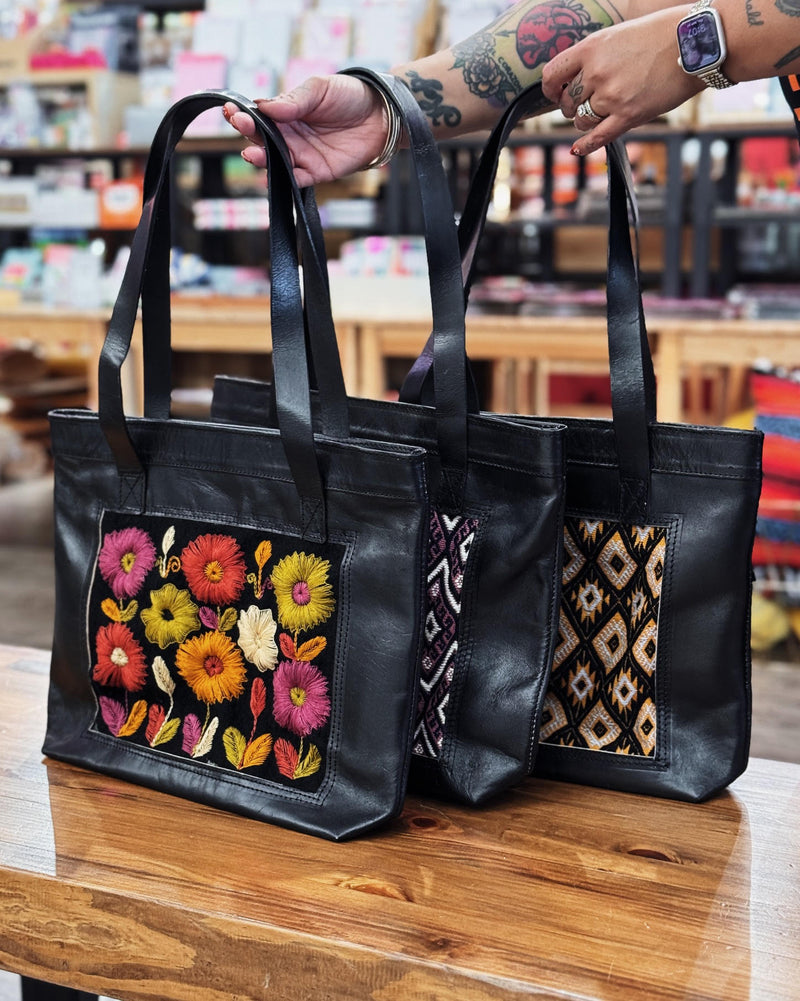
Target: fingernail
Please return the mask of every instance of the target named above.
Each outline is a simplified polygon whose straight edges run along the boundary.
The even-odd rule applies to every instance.
[[[582,154],[580,150],[577,147],[573,146],[570,150],[571,155],[576,156],[581,156]]]
[[[241,157],[247,162],[252,164],[252,162],[249,156],[247,155],[248,151],[249,150],[245,149],[240,152]]]
[[[230,121],[230,113],[225,105],[222,107],[222,111],[224,118],[228,121]]]

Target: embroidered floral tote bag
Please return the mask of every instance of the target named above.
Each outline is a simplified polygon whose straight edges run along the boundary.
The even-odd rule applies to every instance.
[[[488,414],[467,414],[464,299],[453,211],[439,152],[418,105],[403,84],[362,70],[352,70],[394,100],[405,119],[423,210],[433,309],[432,352],[436,359],[434,391],[428,406],[354,399],[348,401],[352,431],[366,438],[422,444],[428,452],[430,483],[435,484],[426,555],[425,621],[413,742],[412,778],[413,788],[479,804],[523,779],[531,771],[554,646],[559,582],[564,478],[563,426],[556,422],[521,421]],[[215,382],[213,413],[216,419],[245,424],[275,421],[271,386],[220,376]],[[338,366],[335,343],[318,338],[313,347],[321,397],[327,394],[323,383]],[[455,258],[449,252],[449,234],[455,242]]]
[[[567,418],[567,485],[558,637],[542,720],[535,774],[619,789],[690,800],[702,800],[726,786],[747,767],[750,728],[750,639],[751,557],[760,487],[762,436],[759,432],[656,422],[654,375],[629,227],[629,205],[636,223],[635,199],[624,145],[609,147],[610,219],[607,294],[612,417],[609,421]],[[484,222],[498,155],[516,121],[541,103],[540,87],[528,90],[511,106],[487,143],[459,228],[467,289],[475,250]],[[432,362],[427,345],[404,386],[404,396],[424,396]]]
[[[148,160],[143,211],[99,363],[99,411],[57,410],[50,416],[55,467],[56,609],[45,754],[157,789],[335,840],[369,830],[399,812],[409,767],[422,622],[423,566],[429,519],[426,452],[414,443],[358,440],[341,421],[344,401],[318,397],[325,432],[313,433],[293,209],[303,230],[303,207],[279,131],[241,98],[210,92],[179,101],[162,120]],[[269,155],[272,347],[276,376],[277,419],[274,428],[236,427],[169,417],[169,228],[165,194],[171,157],[184,128],[199,113],[233,99],[255,116]],[[144,317],[146,416],[132,419],[123,412],[119,369],[129,348],[145,273],[163,298],[149,301]],[[307,282],[314,263],[310,252],[305,259]]]

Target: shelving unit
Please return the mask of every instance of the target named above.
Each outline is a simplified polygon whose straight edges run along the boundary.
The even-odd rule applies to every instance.
[[[690,294],[701,299],[712,293],[723,294],[734,285],[739,275],[737,262],[738,238],[744,227],[765,224],[784,226],[800,226],[800,210],[794,218],[791,213],[754,208],[738,207],[736,203],[737,179],[740,173],[742,142],[755,138],[772,138],[796,140],[796,132],[787,116],[786,125],[764,123],[710,126],[696,132],[695,136],[699,143],[699,155],[692,197],[693,264]],[[712,145],[719,140],[726,142],[728,149],[722,176],[715,185],[712,176]],[[712,236],[717,232],[720,250],[718,269],[716,275],[710,265]]]
[[[736,278],[732,233],[757,220],[793,224],[783,213],[754,211],[735,207],[735,178],[741,141],[753,135],[794,136],[789,122],[785,127],[721,128],[700,131],[666,126],[637,130],[629,137],[637,143],[661,144],[665,166],[663,211],[644,214],[641,231],[643,275],[666,298],[678,298],[687,291],[696,298],[726,291]],[[548,371],[604,371],[603,322],[584,317],[573,323],[559,319],[535,321],[506,317],[498,320],[483,318],[472,325],[471,349],[490,364],[491,406],[548,412],[544,385]],[[506,238],[528,225],[536,229],[539,245],[540,279],[580,278],[598,285],[604,281],[606,219],[600,214],[585,218],[555,205],[553,175],[556,148],[573,140],[571,129],[521,133],[511,140],[511,148],[533,144],[542,148],[544,157],[543,217],[488,227],[488,238]],[[251,264],[267,259],[267,243],[261,231],[193,231],[187,219],[188,198],[241,194],[225,190],[224,157],[238,156],[242,141],[232,138],[184,139],[178,147],[178,156],[197,158],[196,185],[192,192],[178,191],[172,201],[174,242],[194,249],[212,263],[236,263],[234,251]],[[239,303],[229,299],[221,309],[201,303],[179,304],[174,311],[177,365],[191,352],[244,351],[250,342],[255,352],[263,351],[261,331],[269,321],[266,301]],[[388,389],[377,368],[389,358],[416,354],[426,335],[423,324],[376,324],[371,316],[348,316],[346,358],[349,385],[368,395],[383,395]],[[686,404],[680,382],[689,367],[696,374],[714,361],[701,352],[674,348],[680,327],[682,345],[694,344],[689,321],[674,325],[671,338],[663,336],[664,323],[650,321],[661,356],[661,380],[670,371],[668,388],[662,388],[663,414],[673,419],[698,416],[691,399]],[[382,186],[370,195],[379,199],[380,213],[371,233],[410,234],[422,231],[406,158],[402,153],[382,176]],[[109,160],[116,178],[143,166],[147,149],[120,149],[102,145],[87,151],[29,149],[0,151],[14,175],[31,174],[37,164],[78,157]],[[736,365],[748,363],[773,345],[775,362],[800,364],[784,331],[776,340],[774,324],[740,327],[718,324],[736,344],[748,343]],[[480,136],[443,144],[456,205],[459,209],[484,139]],[[700,142],[700,156],[693,185],[683,184],[683,145],[692,138]],[[730,144],[724,177],[715,182],[711,176],[711,144],[722,137]],[[566,358],[546,345],[555,325],[575,339]],[[0,231],[0,247],[25,242],[25,229],[13,228]],[[724,355],[728,342],[703,330],[702,342]],[[589,258],[569,264],[568,244],[591,249]],[[98,232],[113,246],[130,238],[130,231]],[[325,234],[333,246],[358,229]],[[591,350],[580,339],[578,329],[590,330]],[[327,196],[346,189],[345,181],[326,189]],[[91,350],[96,351],[98,343],[96,316]],[[716,240],[722,245],[718,255],[711,250]],[[24,329],[36,339],[35,326]],[[254,187],[264,189],[254,173]],[[229,331],[237,330],[235,346]]]

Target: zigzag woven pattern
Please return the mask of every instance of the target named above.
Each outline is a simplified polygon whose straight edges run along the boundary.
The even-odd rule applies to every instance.
[[[417,718],[413,750],[416,755],[437,759],[441,751],[445,733],[449,697],[458,645],[458,632],[465,567],[478,525],[477,518],[451,518],[434,511],[431,517],[428,545],[426,611]]]
[[[648,757],[653,756],[656,748],[656,669],[659,612],[666,547],[666,527],[660,526],[627,527],[614,523],[570,517],[565,520],[563,573],[558,642],[539,735],[542,742]]]

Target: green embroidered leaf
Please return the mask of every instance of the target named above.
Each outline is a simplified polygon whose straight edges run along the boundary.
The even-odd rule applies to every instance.
[[[237,768],[240,768],[247,744],[246,739],[242,733],[235,727],[228,727],[223,734],[223,743],[228,761]]]
[[[192,750],[191,755],[194,758],[201,758],[210,752],[219,724],[219,717],[214,717],[207,726],[201,737]]]
[[[238,620],[238,614],[236,608],[227,608],[219,618],[218,629],[223,632],[228,632],[235,626]]]
[[[161,690],[170,697],[174,694],[175,688],[175,683],[164,660],[161,656],[156,656],[153,662],[152,667],[156,682]]]
[[[307,777],[317,772],[321,766],[322,762],[321,754],[316,746],[312,744],[305,755],[299,762],[292,777],[296,779]]]
[[[152,746],[155,746],[167,743],[173,739],[176,735],[180,726],[181,720],[179,717],[166,721],[152,741]]]
[[[296,651],[296,659],[309,662],[323,652],[327,645],[326,637],[320,636],[311,639],[303,643]]]
[[[138,700],[133,706],[125,723],[117,733],[117,737],[125,737],[130,736],[137,731],[144,721],[147,715],[148,705],[145,700]]]
[[[244,752],[240,766],[242,769],[257,766],[263,764],[272,749],[273,740],[270,734],[263,734],[256,738],[248,744]]]

